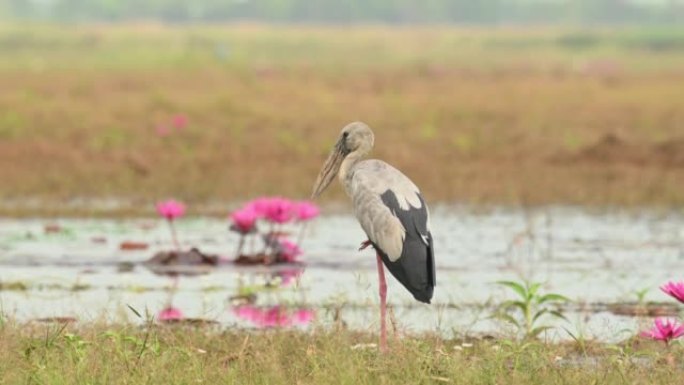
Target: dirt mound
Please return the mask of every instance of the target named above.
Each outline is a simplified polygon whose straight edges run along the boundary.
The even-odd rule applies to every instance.
[[[607,134],[595,143],[585,147],[574,154],[558,157],[554,160],[569,163],[581,162],[607,164],[628,164],[638,166],[643,166],[669,168],[684,168],[684,138],[673,139],[654,144],[635,142],[628,142],[613,134]]]

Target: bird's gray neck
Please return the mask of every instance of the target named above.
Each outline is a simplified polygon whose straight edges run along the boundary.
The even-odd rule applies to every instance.
[[[352,152],[345,157],[341,164],[340,169],[338,175],[339,181],[344,185],[347,178],[350,174],[356,164],[364,158],[365,152],[357,151]]]

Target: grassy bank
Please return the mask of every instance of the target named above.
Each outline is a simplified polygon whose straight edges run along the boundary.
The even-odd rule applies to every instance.
[[[239,200],[263,193],[307,197],[316,174],[340,128],[350,120],[365,120],[376,130],[376,155],[400,167],[420,185],[430,201],[495,204],[681,205],[684,201],[684,86],[684,33],[679,30],[606,30],[405,28],[371,27],[354,28],[233,26],[229,27],[170,27],[146,25],[59,27],[56,26],[0,26],[0,196],[6,200],[37,199],[54,209],[74,198],[121,198],[144,203],[171,195],[196,203]],[[27,212],[21,205],[2,209],[4,214]],[[172,124],[178,115],[188,120],[180,129]],[[325,199],[344,199],[338,188]]]
[[[0,382],[7,384],[64,384],[85,383],[158,384],[223,383],[252,384],[539,384],[625,384],[679,383],[684,376],[681,361],[684,352],[679,344],[669,347],[637,341],[616,345],[606,345],[587,342],[580,344],[550,344],[539,342],[514,342],[503,340],[446,340],[430,335],[393,339],[390,354],[382,355],[366,344],[375,342],[375,336],[341,330],[316,330],[310,334],[294,331],[264,331],[256,332],[207,330],[202,328],[163,326],[140,327],[120,325],[94,325],[70,326],[31,324],[25,326],[6,321],[0,328]]]

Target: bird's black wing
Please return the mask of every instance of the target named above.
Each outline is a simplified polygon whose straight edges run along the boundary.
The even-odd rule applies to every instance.
[[[418,195],[422,207],[416,208],[409,206],[408,210],[402,209],[399,204],[395,193],[390,189],[380,195],[382,201],[399,220],[402,224],[406,231],[401,256],[394,262],[389,259],[386,253],[375,244],[373,245],[380,255],[385,265],[393,276],[409,290],[417,300],[426,303],[430,303],[436,282],[433,241],[432,236],[428,228],[428,211],[422,196]]]

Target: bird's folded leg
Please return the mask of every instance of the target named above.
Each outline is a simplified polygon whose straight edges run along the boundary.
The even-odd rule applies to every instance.
[[[362,242],[358,251],[361,251],[365,249],[369,246],[373,244],[372,243],[370,240],[365,240],[367,241]]]

